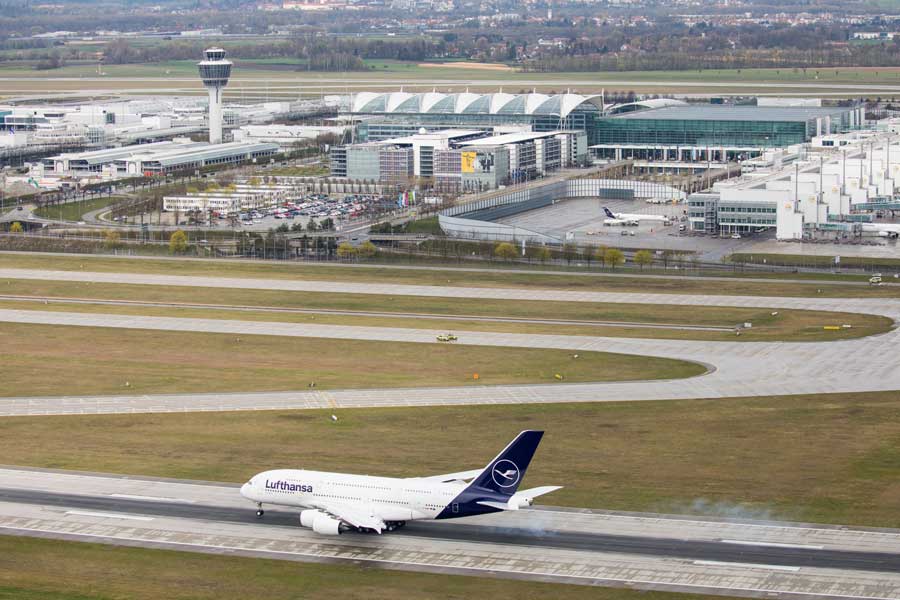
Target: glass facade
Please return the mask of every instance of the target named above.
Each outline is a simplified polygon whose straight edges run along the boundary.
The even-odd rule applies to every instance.
[[[808,124],[804,121],[789,122],[779,121],[654,119],[648,113],[647,118],[604,118],[596,124],[595,136],[591,143],[623,145],[632,144],[651,144],[681,146],[725,146],[780,147],[807,141]]]

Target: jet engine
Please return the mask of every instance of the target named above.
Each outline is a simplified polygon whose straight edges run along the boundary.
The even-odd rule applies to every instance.
[[[327,516],[319,510],[303,510],[300,514],[300,523],[302,527],[312,528],[315,520],[318,515]]]
[[[315,533],[322,535],[338,535],[342,533],[342,525],[341,521],[321,513],[314,518],[312,528]]]
[[[534,502],[534,498],[530,497],[518,496],[514,496],[509,500],[509,504],[516,505],[520,508],[526,508],[532,506]]]

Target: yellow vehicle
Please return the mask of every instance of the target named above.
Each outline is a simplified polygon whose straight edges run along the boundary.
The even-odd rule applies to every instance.
[[[442,342],[448,342],[457,341],[458,337],[450,333],[445,334],[437,335],[437,341]]]

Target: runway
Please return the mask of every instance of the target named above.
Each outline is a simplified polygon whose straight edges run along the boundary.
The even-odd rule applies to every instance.
[[[856,340],[804,343],[687,341],[591,336],[541,335],[466,331],[457,344],[612,352],[679,359],[701,363],[709,367],[709,374],[685,380],[431,388],[152,395],[133,396],[29,397],[0,398],[0,415],[87,414],[150,412],[374,407],[517,403],[627,401],[900,390],[900,332],[896,329],[884,334]],[[0,269],[0,278],[216,288],[261,289],[433,297],[575,301],[644,304],[670,304],[695,307],[714,306],[762,307],[869,313],[900,320],[900,299],[759,297],[635,293],[361,283],[326,281],[205,277],[17,269]],[[213,319],[199,319],[30,310],[0,310],[0,320],[9,322],[117,328],[367,340],[391,342],[435,343],[436,330]]]
[[[328,309],[309,309],[207,304],[88,299],[78,298],[19,296],[11,295],[0,295],[0,300],[49,304],[61,304],[123,306],[204,309],[215,311],[248,312],[372,317],[392,319],[423,319],[458,322],[513,323],[518,324],[576,326],[592,328],[617,327],[695,331],[733,332],[735,327],[690,325],[646,322],[565,320],[561,319],[539,319],[504,317],[491,317],[472,315],[463,316],[426,313],[383,312]]]
[[[763,595],[781,594],[836,598],[900,598],[900,532],[892,530],[861,530],[776,523],[732,522],[653,515],[625,515],[584,510],[546,507],[456,521],[411,523],[393,534],[349,534],[326,538],[297,526],[297,511],[269,508],[263,520],[256,520],[254,506],[239,496],[236,485],[8,468],[0,469],[0,532],[14,534],[283,559],[367,563],[392,568],[523,578],[592,585],[627,585],[636,588]]]

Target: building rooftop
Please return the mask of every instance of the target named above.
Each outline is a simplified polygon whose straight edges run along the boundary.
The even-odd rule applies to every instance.
[[[413,144],[417,142],[440,140],[452,140],[469,137],[486,135],[485,131],[477,130],[455,129],[446,129],[444,130],[434,131],[422,133],[417,133],[412,135],[384,140],[377,143],[384,144]]]
[[[155,162],[163,166],[169,166],[202,160],[213,160],[217,158],[222,158],[242,153],[263,152],[278,152],[279,146],[275,143],[253,143],[231,142],[232,143],[216,144],[212,145],[206,144],[199,148],[195,147],[180,149],[174,149],[168,152],[148,154],[146,157],[142,157],[142,162]]]
[[[773,121],[788,122],[807,121],[813,119],[840,114],[852,109],[843,107],[771,107],[749,106],[719,105],[705,104],[703,105],[675,106],[637,111],[613,116],[616,119],[666,120],[737,121]]]
[[[549,132],[520,132],[504,134],[472,140],[465,143],[469,146],[491,146],[513,144],[530,141],[543,138],[552,137],[561,133],[560,131],[551,131]]]
[[[351,108],[351,113],[374,114],[485,114],[510,115],[546,115],[564,118],[583,105],[594,110],[603,110],[602,94],[584,95],[569,93],[551,95],[539,93],[511,94],[502,92],[483,94],[466,92],[456,93],[442,93],[438,92],[414,93],[400,91],[387,93],[371,92],[362,92],[354,96]]]

